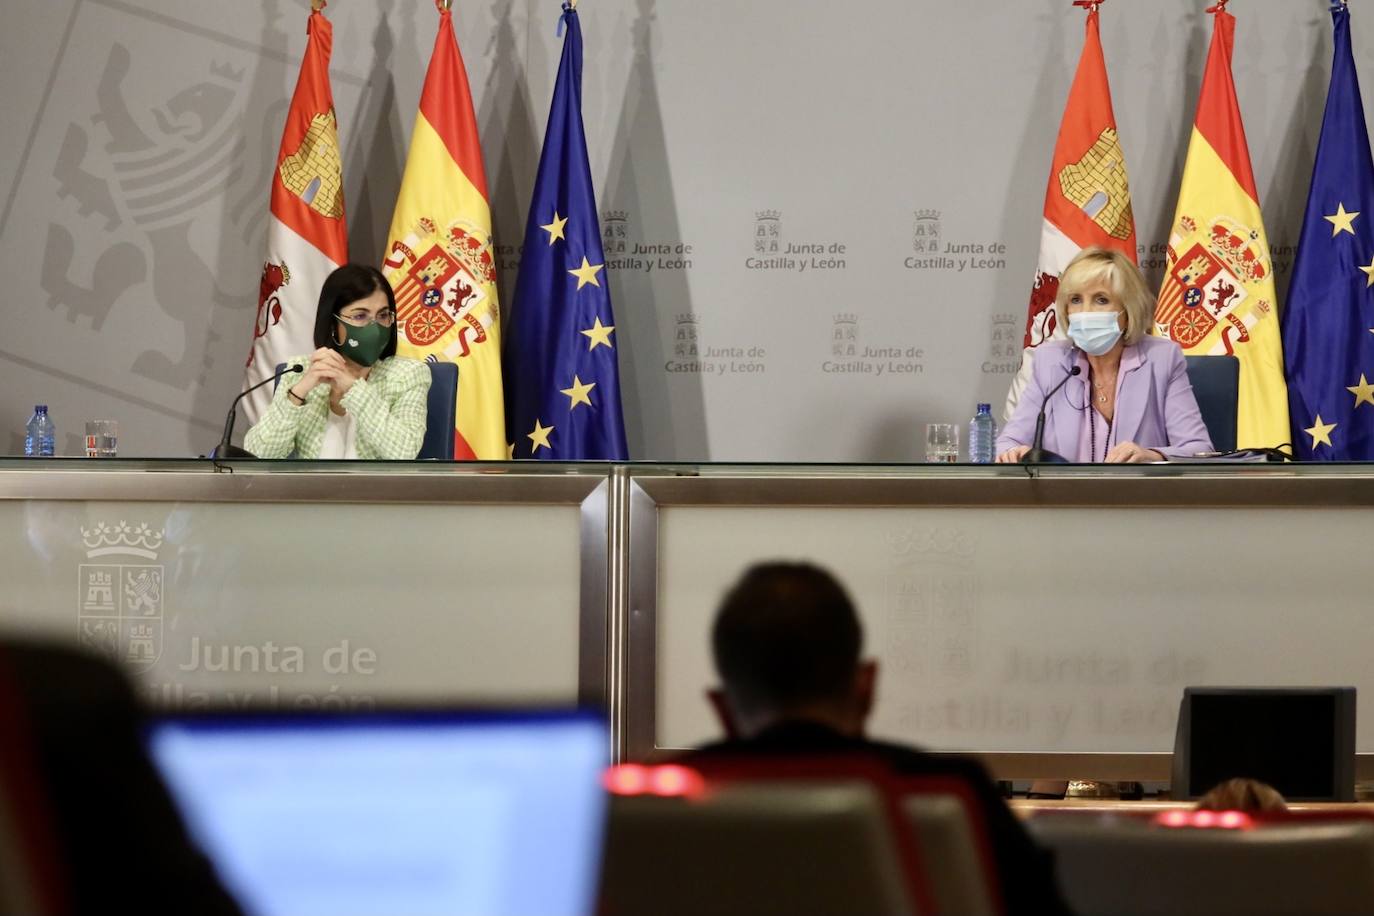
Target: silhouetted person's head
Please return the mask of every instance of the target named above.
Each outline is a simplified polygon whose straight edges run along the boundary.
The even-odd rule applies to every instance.
[[[774,562],[752,566],[723,598],[712,631],[712,649],[721,687],[710,692],[710,698],[728,734],[747,738],[781,721],[802,720],[823,723],[849,735],[860,735],[872,705],[877,663],[861,660],[862,628],[853,605],[843,587],[827,572],[811,564]]]
[[[1206,810],[1219,811],[1236,810],[1251,813],[1270,813],[1287,811],[1287,805],[1283,795],[1266,783],[1251,778],[1233,778],[1218,784],[1201,797],[1196,804],[1195,810]]]

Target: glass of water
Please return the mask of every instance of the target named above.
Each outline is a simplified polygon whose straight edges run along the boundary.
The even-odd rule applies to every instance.
[[[957,425],[946,423],[932,423],[926,425],[926,462],[931,463],[957,463],[959,458],[959,433]]]
[[[85,430],[86,434],[86,454],[88,458],[115,458],[117,454],[117,422],[112,420],[92,420],[86,422]]]

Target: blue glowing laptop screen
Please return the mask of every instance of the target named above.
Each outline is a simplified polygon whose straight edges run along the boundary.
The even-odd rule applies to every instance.
[[[472,717],[447,716],[314,718],[167,718],[152,725],[148,746],[193,835],[244,909],[253,916],[427,916],[580,915],[593,911],[606,804],[600,781],[609,745],[604,724],[591,716],[559,715]]]

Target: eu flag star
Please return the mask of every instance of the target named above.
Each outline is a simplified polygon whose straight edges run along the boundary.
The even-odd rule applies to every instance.
[[[581,267],[567,272],[578,278],[578,291],[589,284],[594,286],[601,287],[597,276],[600,271],[604,269],[604,265],[591,265],[584,255]],[[1373,278],[1370,285],[1374,285]],[[1374,271],[1374,265],[1370,268]]]
[[[592,389],[596,387],[596,383],[583,384],[575,374],[572,387],[560,390],[562,394],[568,396],[571,402],[569,407],[570,411],[580,404],[584,404],[590,407],[593,406],[589,396]]]
[[[1367,288],[1374,287],[1374,261],[1368,266],[1358,268],[1368,276]]]
[[[560,218],[558,212],[555,210],[552,223],[540,227],[549,233],[549,245],[552,246],[556,240],[566,240],[565,231],[568,221],[568,217]]]
[[[1355,236],[1353,225],[1356,218],[1362,214],[1358,212],[1349,212],[1345,210],[1343,203],[1340,203],[1336,214],[1323,217],[1333,224],[1332,239],[1344,231]]]
[[[605,346],[614,350],[614,346],[610,340],[610,335],[615,330],[615,326],[607,326],[603,325],[599,316],[595,318],[594,326],[590,329],[583,330],[579,332],[590,339],[589,351],[593,351],[599,346]]]
[[[1319,413],[1315,420],[1314,426],[1306,429],[1305,432],[1312,437],[1313,441],[1312,447],[1314,451],[1318,445],[1323,444],[1329,447],[1334,446],[1330,437],[1331,432],[1336,428],[1338,424],[1324,424]]]
[[[554,430],[553,426],[547,427],[543,427],[540,420],[536,418],[534,431],[526,436],[532,441],[532,452],[536,453],[540,447],[552,450],[549,441],[549,436]]]
[[[1370,384],[1366,379],[1365,375],[1362,374],[1358,385],[1346,389],[1356,397],[1355,406],[1356,409],[1363,404],[1367,403],[1374,407],[1374,384]]]

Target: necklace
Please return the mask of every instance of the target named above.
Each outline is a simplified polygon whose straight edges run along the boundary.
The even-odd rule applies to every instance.
[[[1096,420],[1091,410],[1088,419],[1090,426],[1090,462],[1096,462]],[[1102,460],[1105,463],[1110,445],[1110,440],[1112,428],[1112,420],[1106,420],[1106,434],[1104,440],[1104,446]]]
[[[1106,391],[1109,383],[1106,381],[1099,381],[1094,375],[1093,380],[1093,386],[1098,392],[1096,399],[1098,403],[1105,404],[1109,400]],[[1114,378],[1111,383],[1114,383]]]

